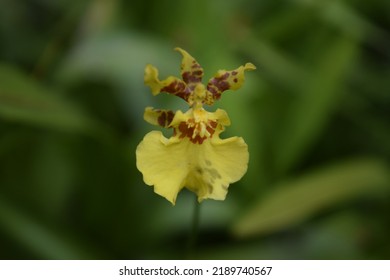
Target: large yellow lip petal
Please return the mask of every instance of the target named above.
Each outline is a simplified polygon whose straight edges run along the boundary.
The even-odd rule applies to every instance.
[[[218,137],[214,137],[205,141],[202,145],[194,144],[187,139],[180,140],[175,137],[168,139],[163,136],[161,132],[156,131],[152,131],[145,136],[143,141],[139,145],[136,150],[137,160],[137,167],[142,173],[146,184],[154,187],[154,191],[158,194],[164,197],[173,204],[175,204],[176,198],[181,189],[185,187],[197,194],[199,202],[206,199],[224,200],[230,184],[239,180],[246,173],[249,157],[247,146],[243,139],[239,137],[234,137],[222,140]]]
[[[186,147],[180,144],[183,144],[175,138],[168,139],[163,136],[161,132],[157,131],[153,131],[147,134],[146,134],[143,140],[136,149],[137,167],[143,175],[144,182],[148,185],[153,186],[156,193],[164,197],[174,205],[176,200],[177,195],[183,187],[183,183],[188,173],[188,164],[186,158]]]
[[[241,179],[247,170],[249,155],[247,145],[241,137],[233,137],[223,140],[216,136],[200,145],[191,145],[190,148],[192,156],[191,167],[184,186],[191,190],[197,194],[199,203],[205,199],[224,200],[228,191],[229,185]]]

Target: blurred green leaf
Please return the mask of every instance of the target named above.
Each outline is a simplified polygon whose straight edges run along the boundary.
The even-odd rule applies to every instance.
[[[274,13],[268,19],[263,19],[261,25],[258,27],[261,35],[268,40],[275,41],[285,40],[295,36],[316,18],[317,14],[313,8],[309,6],[308,7],[304,7],[290,4],[289,6]]]
[[[27,250],[31,251],[41,258],[54,259],[89,259],[93,257],[80,243],[75,243],[72,239],[63,237],[64,235],[36,221],[29,216],[15,208],[9,203],[2,198],[0,198],[0,228],[5,232],[25,246]]]
[[[254,260],[265,259],[359,259],[363,258],[362,253],[363,249],[360,245],[365,236],[365,232],[375,230],[368,221],[352,208],[346,211],[341,211],[325,217],[323,219],[315,221],[308,226],[294,232],[286,238],[278,236],[264,239],[254,239],[247,242],[239,242],[235,243],[230,246],[222,246],[214,247],[206,246],[201,249],[197,258],[202,259],[252,259]]]
[[[315,1],[309,0],[291,0],[298,3],[305,7],[315,8],[319,13],[320,18],[328,24],[334,26],[346,34],[346,35],[356,39],[361,39],[368,36],[375,41],[368,41],[369,44],[377,43],[377,40],[384,37],[390,37],[388,32],[354,10],[352,6],[344,2],[348,1],[328,0]]]
[[[287,88],[295,87],[301,83],[308,76],[305,70],[298,62],[294,61],[289,57],[285,54],[278,50],[273,46],[265,41],[261,41],[255,38],[251,38],[241,47],[245,52],[256,60],[255,62],[258,67],[262,67],[257,71],[264,71],[273,78],[281,83],[277,85],[279,86]],[[258,74],[261,76],[264,74]]]
[[[21,72],[7,65],[0,65],[0,117],[7,120],[31,124],[73,132],[85,132],[90,129],[94,129],[96,124],[74,105],[61,97],[54,91],[43,87],[36,81],[28,77]]]
[[[146,64],[151,63],[159,68],[162,77],[175,73],[179,73],[180,55],[172,50],[174,46],[170,46],[164,42],[141,35],[127,32],[116,31],[109,33],[103,33],[88,37],[78,43],[69,53],[65,58],[57,74],[57,79],[60,84],[67,85],[88,79],[95,80],[101,80],[111,83],[117,90],[119,103],[122,107],[122,109],[129,119],[142,119],[143,111],[146,106],[150,106],[156,103],[156,99],[152,95],[144,84],[143,77],[144,69]]]
[[[322,54],[319,60],[319,64],[307,81],[302,90],[293,102],[283,127],[280,127],[279,137],[275,147],[276,156],[275,161],[277,171],[282,174],[288,170],[301,159],[316,138],[320,134],[334,110],[342,92],[345,77],[352,62],[355,57],[357,46],[355,42],[347,38],[340,38],[328,44],[326,53]]]
[[[389,168],[380,161],[366,159],[347,162],[326,168],[291,181],[283,183],[268,194],[257,203],[234,224],[233,231],[238,237],[246,237],[261,234],[266,234],[290,227],[307,219],[324,209],[346,200],[369,194],[374,194],[389,188]]]

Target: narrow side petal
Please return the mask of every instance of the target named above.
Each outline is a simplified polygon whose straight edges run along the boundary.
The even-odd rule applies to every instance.
[[[165,128],[169,127],[173,119],[175,114],[172,110],[168,110],[154,109],[151,107],[147,107],[146,109],[145,107],[144,118],[148,123],[155,125],[158,125]]]
[[[183,57],[182,59],[181,66],[181,74],[184,81],[189,87],[192,91],[195,88],[196,84],[201,83],[204,73],[203,69],[197,61],[189,54],[184,50],[180,48],[175,48],[175,50],[181,53]]]
[[[144,79],[144,83],[150,87],[153,95],[157,95],[160,93],[164,92],[175,95],[187,101],[191,92],[189,88],[187,87],[186,83],[176,77],[170,76],[166,79],[161,81],[158,77],[158,69],[153,66],[149,64],[145,67]]]
[[[219,124],[225,127],[225,126],[229,126],[231,124],[230,119],[226,111],[222,109],[218,109],[213,113],[209,113],[209,118],[217,120]]]
[[[219,70],[215,76],[208,81],[207,88],[208,92],[213,96],[214,100],[218,100],[223,92],[229,89],[236,90],[240,88],[243,84],[245,79],[244,72],[256,69],[256,67],[251,63],[246,63],[245,66],[241,66],[235,70],[229,71],[223,70]]]
[[[138,146],[136,150],[137,168],[143,175],[144,182],[148,185],[154,186],[154,192],[164,197],[174,205],[175,204],[177,195],[184,186],[184,182],[188,172],[188,164],[187,162],[188,156],[186,151],[188,142],[182,142],[173,137],[169,139],[165,138],[160,131],[153,131],[144,136],[143,140]]]

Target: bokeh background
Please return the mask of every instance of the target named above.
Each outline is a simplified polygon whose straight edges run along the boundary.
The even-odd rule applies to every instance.
[[[74,1],[64,0],[0,0],[0,177],[0,259],[180,259],[184,258],[215,259],[390,259],[390,176],[390,0],[264,0],[199,0],[195,1],[155,0],[141,1],[107,0]],[[143,82],[143,69],[149,62],[159,68],[161,76],[179,75],[180,55],[172,50],[177,46],[184,48],[204,66],[206,82],[218,69],[233,69],[247,62],[255,63],[257,70],[249,73],[242,90],[226,92],[216,107],[226,109],[233,123],[222,136],[242,136],[249,145],[250,159],[248,171],[243,180],[231,185],[226,201],[204,201],[201,205],[198,237],[195,249],[189,257],[187,249],[194,207],[194,194],[184,190],[180,194],[175,207],[144,184],[135,164],[135,149],[146,133],[156,128],[142,120],[145,106],[168,109],[186,109],[186,103],[166,95],[153,96]]]

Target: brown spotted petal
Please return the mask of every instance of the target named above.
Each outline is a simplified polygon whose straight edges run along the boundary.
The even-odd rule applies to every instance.
[[[191,90],[191,91],[195,89],[196,84],[201,83],[204,73],[203,69],[197,61],[189,54],[184,50],[180,48],[175,48],[175,50],[180,52],[183,56],[181,64],[181,74],[184,81]]]
[[[145,110],[144,115],[144,119],[149,123],[154,125],[158,125],[162,127],[167,128],[169,127],[173,119],[175,114],[172,110],[168,110],[154,109],[151,107],[147,107]]]
[[[158,75],[158,69],[153,66],[148,64],[145,69],[144,80],[145,84],[150,87],[153,94],[154,95],[164,92],[175,95],[183,99],[188,102],[189,97],[191,93],[189,88],[186,83],[179,79],[175,77],[171,76],[164,80],[159,80]]]
[[[241,66],[233,71],[219,70],[215,76],[208,81],[207,87],[207,91],[213,96],[214,100],[218,100],[223,92],[230,89],[235,90],[240,88],[243,84],[245,79],[244,72],[247,70],[253,70],[257,68],[251,63],[246,63],[245,66]]]

